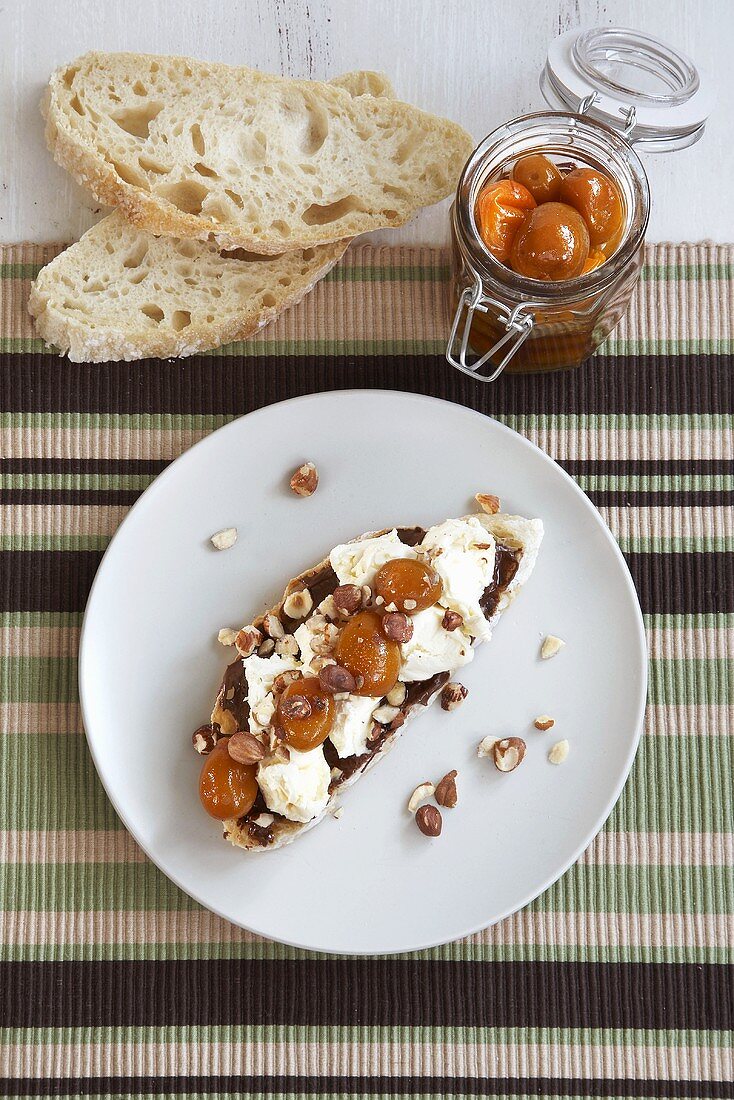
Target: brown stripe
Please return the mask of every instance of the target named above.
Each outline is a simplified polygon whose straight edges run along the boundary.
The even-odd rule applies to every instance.
[[[333,960],[271,960],[0,963],[0,1017],[8,1027],[137,1026],[243,1024],[436,1026],[571,1027],[734,1029],[734,968],[722,965],[517,962],[456,963],[435,960],[363,959]]]
[[[729,355],[596,357],[578,369],[538,375],[504,375],[492,386],[480,385],[451,368],[441,355],[342,355],[288,356],[287,371],[280,371],[263,358],[197,356],[182,362],[150,360],[139,363],[77,364],[65,362],[61,370],[57,356],[34,353],[0,355],[0,408],[7,412],[77,412],[214,414],[235,415],[299,394],[355,387],[372,387],[412,391],[442,397],[494,415],[542,413],[677,413],[730,412],[734,406],[734,373]]]
[[[711,476],[732,474],[732,462],[726,458],[714,459],[637,459],[626,457],[613,458],[562,459],[559,464],[572,476],[664,476],[669,477],[689,475]],[[111,457],[107,458],[50,456],[4,457],[0,456],[0,475],[19,474],[55,474],[60,475],[99,474],[108,476],[128,474],[156,476],[170,464],[166,461],[149,457],[133,458]]]
[[[676,613],[726,613],[734,611],[734,553],[631,553],[626,556],[640,599],[643,612],[651,614]],[[78,612],[84,609],[91,584],[101,559],[99,551],[2,551],[0,555],[0,611],[35,611]]]
[[[0,1080],[0,1096],[159,1096],[194,1095],[198,1097],[232,1095],[265,1097],[282,1096],[290,1098],[310,1096],[320,1097],[344,1094],[355,1097],[386,1096],[423,1098],[427,1096],[496,1097],[525,1095],[550,1098],[579,1097],[649,1098],[655,1100],[678,1098],[685,1100],[730,1100],[734,1095],[734,1087],[728,1081],[664,1080],[642,1080],[635,1078],[519,1077],[509,1077],[389,1076],[371,1077],[280,1075],[221,1075],[157,1077],[85,1077],[72,1081],[56,1078],[21,1079],[7,1078]]]

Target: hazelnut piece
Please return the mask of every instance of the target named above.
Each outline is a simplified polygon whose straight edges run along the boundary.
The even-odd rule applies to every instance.
[[[227,746],[230,757],[237,762],[246,765],[251,765],[263,759],[265,752],[263,744],[250,732],[239,731],[230,737]]]
[[[307,588],[302,590],[291,592],[286,598],[283,604],[283,610],[286,616],[293,619],[300,619],[305,617],[309,613],[313,606],[313,600],[310,592]]]
[[[393,612],[388,612],[382,617],[381,628],[382,632],[387,639],[401,643],[407,642],[412,638],[414,629],[413,623],[407,615],[401,612],[395,611]]]
[[[493,748],[494,764],[502,772],[510,772],[516,769],[523,760],[527,746],[523,739],[516,737],[511,737],[496,741]]]
[[[217,743],[221,734],[220,725],[213,723],[200,726],[192,736],[192,743],[196,752],[202,755],[208,755],[213,749]]]
[[[244,658],[251,656],[263,641],[263,637],[260,631],[253,626],[246,626],[237,633],[234,641],[238,654]]]
[[[337,664],[326,664],[320,670],[318,676],[320,685],[324,691],[330,694],[345,693],[351,693],[355,691],[357,685],[355,676],[347,669]]]
[[[422,805],[417,810],[415,816],[416,824],[421,832],[426,836],[434,838],[441,834],[442,826],[442,817],[440,811],[435,807],[431,805]]]
[[[297,495],[304,497],[310,497],[317,490],[319,479],[317,468],[313,462],[306,462],[299,467],[292,475],[290,481],[290,488]]]
[[[362,591],[360,587],[354,584],[342,584],[337,586],[332,595],[333,600],[336,607],[341,613],[349,615],[358,610],[362,604]]]
[[[455,807],[458,800],[456,782],[457,770],[452,770],[443,777],[436,786],[435,797],[439,805],[449,808]]]
[[[468,695],[468,689],[463,685],[457,682],[448,682],[442,690],[440,698],[442,709],[449,712],[457,709]]]
[[[453,631],[463,625],[463,616],[457,612],[447,609],[444,614],[442,621],[442,627],[448,631]]]
[[[476,493],[475,499],[485,513],[490,514],[497,514],[500,509],[500,500],[496,495],[483,493]]]

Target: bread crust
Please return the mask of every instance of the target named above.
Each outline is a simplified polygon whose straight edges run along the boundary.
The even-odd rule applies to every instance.
[[[273,259],[270,291],[275,303],[266,307],[254,299],[241,301],[237,313],[217,311],[212,322],[192,321],[185,329],[176,332],[169,324],[136,328],[121,311],[119,321],[105,323],[99,311],[86,321],[83,314],[65,310],[58,300],[68,293],[58,275],[79,253],[79,272],[100,271],[109,259],[104,252],[104,243],[115,230],[128,239],[133,235],[147,240],[149,249],[156,249],[156,238],[130,229],[119,212],[114,212],[89,230],[81,239],[43,268],[32,287],[27,307],[40,337],[74,362],[130,361],[147,358],[187,357],[251,336],[303,299],[342,257],[350,242],[346,240],[322,246],[304,263],[309,270],[306,276],[292,270],[298,252],[284,254],[281,265]],[[212,246],[190,242],[208,262],[216,253]],[[286,291],[280,284],[279,276],[287,273],[292,280]],[[90,246],[99,253],[98,263],[90,262]],[[177,307],[185,310],[188,302],[182,297]]]
[[[284,250],[310,247],[381,228],[399,227],[407,222],[424,203],[416,194],[403,208],[363,211],[355,210],[331,223],[308,226],[299,219],[293,223],[298,229],[286,238],[263,230],[256,234],[251,224],[217,222],[203,215],[185,212],[163,197],[125,180],[78,127],[71,124],[65,104],[70,88],[70,73],[76,73],[85,65],[92,65],[106,56],[90,53],[55,71],[40,105],[46,121],[46,142],[55,160],[103,204],[118,207],[132,224],[153,234],[213,241],[222,249],[242,247],[264,255],[276,255]],[[450,194],[456,184],[460,170],[473,145],[471,137],[457,125],[391,99],[389,82],[381,82],[378,75],[372,82],[379,95],[375,97],[368,92],[355,96],[348,82],[329,85],[305,81],[290,81],[244,69],[238,71],[247,74],[261,86],[277,85],[324,97],[337,109],[346,110],[349,103],[370,101],[370,110],[393,112],[396,118],[402,113],[408,121],[414,112],[442,138],[446,158],[451,158],[455,167],[449,185],[427,201],[434,202]],[[133,62],[175,62],[189,66],[203,66],[200,62],[186,58],[157,58],[144,55],[124,55]],[[207,63],[206,70],[212,73],[232,73],[234,67]],[[364,84],[369,87],[370,82],[368,73]]]

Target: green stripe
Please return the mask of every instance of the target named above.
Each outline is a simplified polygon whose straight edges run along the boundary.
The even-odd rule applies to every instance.
[[[677,735],[643,738],[631,776],[608,824],[611,830],[625,832],[734,832],[733,804],[726,778],[734,774],[734,735],[702,735],[692,728]],[[117,829],[122,827],[105,796],[82,733],[52,734],[34,732],[21,736],[8,736],[0,739],[0,764],[5,775],[22,777],[23,797],[0,800],[0,829],[43,830]],[[601,766],[599,737],[587,744],[575,740],[571,751],[583,757],[589,768]],[[192,751],[190,762],[192,811],[196,808],[196,759]],[[545,739],[529,742],[528,752],[543,754],[548,750]],[[548,767],[549,791],[559,773]],[[182,743],[187,741],[190,731],[181,730]]]
[[[577,911],[600,913],[627,912],[678,914],[734,914],[734,891],[730,869],[725,867],[687,866],[681,867],[595,866],[576,864],[563,878],[531,904],[530,909],[540,913],[573,913]],[[139,911],[186,911],[198,908],[197,904],[174,885],[152,863],[5,864],[0,869],[0,906],[3,910],[72,912],[101,910],[124,911],[132,906]]]
[[[658,554],[681,553],[734,553],[734,536],[705,535],[701,536],[680,536],[672,537],[656,536],[646,537],[642,536],[618,537],[617,541],[624,553],[643,553]],[[0,535],[0,551],[104,551],[109,544],[111,536],[106,535],[24,534]]]
[[[406,962],[416,959],[435,959],[460,962],[473,961],[518,961],[541,962],[545,961],[666,963],[731,964],[731,953],[726,946],[698,943],[698,935],[692,927],[690,934],[691,942],[682,947],[619,946],[615,943],[599,947],[582,944],[516,944],[502,945],[465,943],[461,941],[438,948],[393,957]],[[40,945],[2,946],[3,957],[9,961],[149,960],[240,959],[272,960],[289,959],[332,959],[336,957],[313,952],[305,952],[272,942],[250,943],[240,939],[230,942],[211,942],[194,943],[170,942],[133,943],[121,941],[114,943],[49,943]]]
[[[206,433],[237,419],[237,415],[209,414],[60,412],[20,412],[0,412],[0,429],[11,431],[25,430],[44,431],[69,429],[76,430],[137,430]],[[597,414],[564,414],[526,413],[508,414],[496,418],[518,431],[523,433],[555,430],[576,433],[581,431],[620,430],[635,432],[657,431],[700,430],[728,433],[734,429],[734,413],[629,414],[623,413]],[[186,446],[186,439],[181,439],[181,445]]]
[[[451,273],[449,264],[409,265],[363,265],[342,263],[328,273],[325,280],[338,283],[353,282],[443,282],[449,280]],[[699,281],[731,281],[734,277],[734,264],[721,261],[708,263],[672,264],[645,264],[642,270],[641,277],[643,281],[680,282]],[[22,279],[35,278],[44,265],[40,263],[2,263],[0,267],[0,279]]]
[[[64,1044],[189,1044],[194,1030],[197,1042],[210,1044],[269,1043],[292,1044],[402,1044],[416,1042],[416,1028],[400,1025],[308,1025],[269,1024],[206,1025],[202,1023],[194,1026],[110,1026],[27,1028],[0,1028],[0,1044],[9,1048],[21,1044],[33,1047]],[[538,1027],[436,1026],[424,1024],[420,1029],[420,1042],[477,1045],[493,1044],[524,1047],[533,1045],[632,1046],[647,1049],[661,1046],[680,1050],[697,1047],[716,1050],[729,1050],[734,1043],[734,1032],[690,1029],[644,1029],[557,1027]]]
[[[734,551],[734,535],[718,535],[709,534],[701,536],[677,536],[673,537],[657,536],[641,536],[617,537],[617,542],[624,553],[642,553],[659,554],[682,553],[729,553]]]
[[[46,612],[10,611],[0,613],[0,628],[9,629],[56,628],[65,628],[80,627],[83,619],[83,612]]]
[[[104,551],[109,544],[111,536],[99,535],[74,535],[16,534],[0,536],[0,551]]]
[[[650,686],[648,700],[651,704],[694,704],[727,705],[732,697],[732,665],[723,658],[701,659],[660,659],[650,661]],[[68,702],[76,700],[76,662],[75,658],[17,657],[0,657],[0,702]]]
[[[446,339],[420,339],[416,337],[406,340],[354,340],[270,340],[254,338],[247,342],[239,341],[201,353],[209,357],[228,357],[245,355],[249,358],[267,358],[289,356],[395,356],[413,354],[444,356]],[[600,350],[600,354],[633,355],[730,355],[734,350],[734,339],[651,339],[623,340],[612,335]],[[50,351],[43,340],[34,338],[1,337],[0,352],[8,354],[36,354]]]
[[[153,473],[126,474],[112,473],[43,473],[22,474],[0,474],[0,489],[37,491],[44,490],[99,491],[142,491],[158,476]],[[731,491],[734,487],[734,477],[726,474],[704,475],[623,475],[594,475],[582,474],[574,478],[584,491],[628,491],[651,492],[680,491],[687,492],[710,491]]]
[[[12,474],[0,475],[0,489],[47,490],[83,490],[104,491],[115,490],[120,491],[143,490],[156,478],[156,474],[123,474],[77,473],[67,474],[41,473],[39,474]]]

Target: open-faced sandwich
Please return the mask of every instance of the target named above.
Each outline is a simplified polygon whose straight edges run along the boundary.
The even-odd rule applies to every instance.
[[[280,848],[320,821],[335,805],[338,794],[389,751],[414,715],[438,697],[457,669],[473,660],[477,644],[490,638],[497,621],[532,572],[543,533],[541,520],[484,511],[429,527],[398,528],[365,535],[334,548],[326,559],[290,582],[279,605],[236,634],[237,659],[228,666],[209,723],[194,733],[194,747],[206,756],[199,783],[203,808],[224,823],[224,838],[251,851]]]

